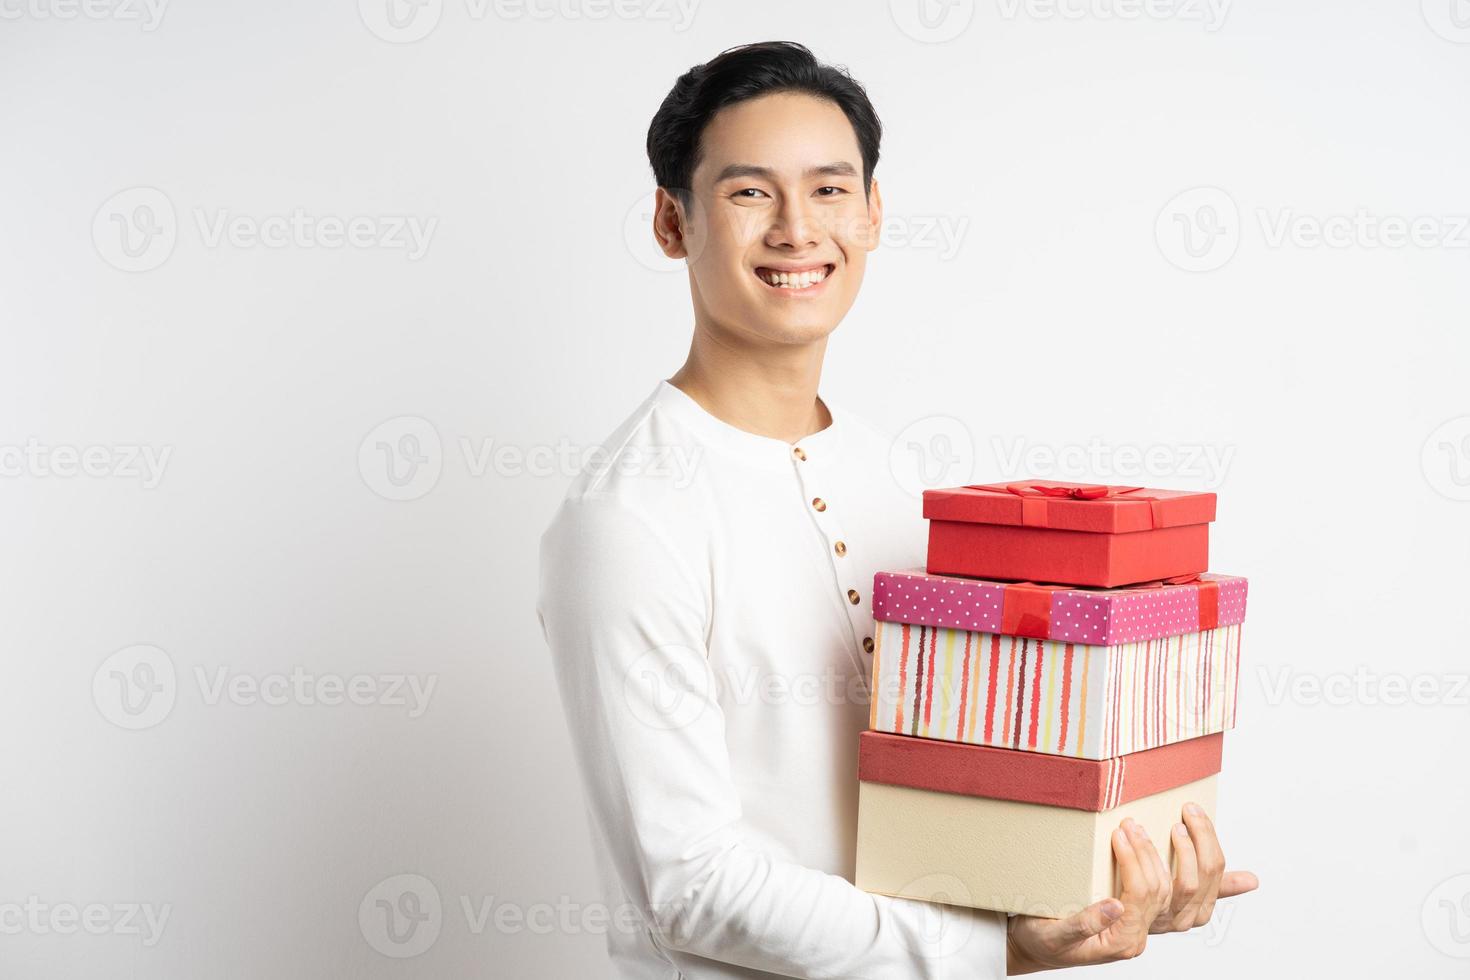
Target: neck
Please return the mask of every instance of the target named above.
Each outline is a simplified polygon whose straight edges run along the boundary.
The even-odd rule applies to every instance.
[[[816,394],[826,345],[826,337],[808,344],[754,348],[715,338],[711,333],[696,326],[688,357],[682,367],[668,380],[719,420],[752,433],[794,443],[831,425],[831,415]]]

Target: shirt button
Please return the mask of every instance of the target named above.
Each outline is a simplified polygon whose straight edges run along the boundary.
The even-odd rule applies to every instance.
[[[874,641],[872,637],[865,637],[862,642],[862,645],[865,652],[871,654],[874,649]]]
[[[799,460],[804,461],[807,459],[807,455],[801,447],[793,447],[793,455]]]
[[[825,511],[827,504],[822,498],[817,497],[812,500],[812,506],[819,512]]]
[[[859,603],[860,599],[859,593],[856,590],[850,589],[847,592],[847,597],[850,602],[855,605]]]
[[[847,548],[843,541],[840,540],[834,543],[834,550],[837,556],[846,556]]]

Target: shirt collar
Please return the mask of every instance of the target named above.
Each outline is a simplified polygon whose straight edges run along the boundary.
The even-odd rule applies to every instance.
[[[658,410],[695,433],[703,441],[764,466],[789,468],[796,458],[795,451],[799,447],[810,462],[825,462],[835,458],[847,413],[819,392],[818,396],[827,407],[832,419],[828,426],[793,443],[743,430],[712,415],[686,393],[666,380],[660,380],[653,395]]]

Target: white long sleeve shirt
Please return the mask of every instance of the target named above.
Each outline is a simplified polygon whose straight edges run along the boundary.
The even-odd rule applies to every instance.
[[[664,381],[602,445],[607,454],[576,479],[542,539],[538,608],[583,777],[605,899],[614,914],[607,941],[617,977],[629,980],[789,977],[927,980],[1005,976],[1004,916],[872,895],[854,887],[858,734],[867,726],[872,624],[869,592],[875,570],[922,564],[925,532],[919,506],[889,475],[889,439],[824,398],[834,421],[795,445],[744,431],[715,418],[675,386]]]

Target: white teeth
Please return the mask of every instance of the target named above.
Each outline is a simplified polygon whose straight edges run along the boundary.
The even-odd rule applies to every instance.
[[[825,266],[820,269],[798,273],[774,272],[763,273],[760,277],[770,285],[782,288],[801,289],[815,284],[825,279],[828,273]]]

